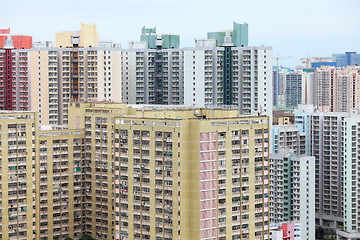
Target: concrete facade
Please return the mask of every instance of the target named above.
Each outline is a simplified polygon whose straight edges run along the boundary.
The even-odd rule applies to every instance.
[[[34,48],[29,51],[29,64],[30,86],[30,109],[33,111],[39,111],[39,118],[42,125],[47,125],[68,124],[68,106],[70,101],[112,101],[121,102],[121,52],[120,48],[114,47],[99,47],[97,48]]]
[[[270,156],[270,223],[290,222],[289,221],[299,222],[302,227],[301,235],[303,240],[310,239],[315,239],[315,158],[307,156],[298,156],[293,153],[293,150],[287,149],[282,149],[276,154]]]
[[[316,165],[315,174],[315,186],[316,190],[315,194],[316,224],[325,228],[329,228],[337,231],[338,239],[355,239],[359,236],[358,205],[357,200],[358,189],[356,184],[358,180],[357,161],[358,128],[360,120],[359,112],[356,109],[349,113],[329,113],[315,112],[309,107],[308,112],[304,111],[302,113],[308,115],[308,130],[310,138],[308,143],[308,147],[311,155],[315,156]]]
[[[320,111],[327,112],[348,112],[359,107],[360,98],[359,94],[360,82],[360,67],[352,66],[344,68],[338,68],[326,66],[322,66],[321,68],[316,69],[315,74],[315,104]]]

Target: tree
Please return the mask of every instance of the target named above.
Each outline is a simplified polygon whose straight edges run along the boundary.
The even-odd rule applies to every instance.
[[[86,234],[82,235],[83,236],[79,239],[82,240],[97,240],[93,238],[92,237],[92,236]]]
[[[323,239],[325,235],[325,232],[323,228],[320,227],[316,228],[316,230],[315,235],[316,239]]]

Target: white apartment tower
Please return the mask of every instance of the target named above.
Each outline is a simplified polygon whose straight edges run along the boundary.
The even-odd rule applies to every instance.
[[[301,232],[301,239],[305,240],[310,239],[315,239],[315,164],[315,158],[308,156],[301,156],[295,155],[291,149],[280,149],[278,153],[270,156],[270,222],[273,223],[289,222],[291,221],[300,223],[302,229]]]
[[[180,49],[163,49],[159,44],[157,49],[149,49],[147,43],[138,43],[130,42],[127,50],[122,53],[123,67],[123,84],[122,88],[123,96],[123,102],[135,104],[154,104],[179,105],[184,103],[183,88],[183,51]],[[161,39],[157,42],[161,44]]]
[[[182,104],[199,107],[236,105],[240,114],[251,115],[262,112],[269,116],[272,116],[272,48],[263,46],[251,47],[247,45],[247,24],[234,24],[233,32],[225,31],[208,33],[208,39],[195,40],[195,47],[185,48],[179,48],[179,35],[171,35],[157,34],[155,28],[143,28],[140,42],[130,42],[128,50],[124,50],[122,57],[123,73],[123,102],[134,104],[158,104],[175,105]]]
[[[241,114],[254,114],[258,111],[264,112],[268,115],[271,115],[272,95],[271,67],[272,67],[272,48],[263,46],[255,47],[236,47],[231,44],[217,47],[215,40],[196,40],[196,44],[195,48],[184,48],[184,104],[189,105],[202,106],[237,105]]]
[[[341,127],[342,155],[342,160],[341,158],[342,166],[341,170],[342,172],[342,201],[343,223],[343,229],[337,230],[338,239],[342,240],[359,239],[360,237],[360,204],[359,200],[360,198],[360,188],[359,184],[360,178],[359,172],[360,166],[360,153],[358,150],[360,147],[359,141],[360,137],[360,116],[358,110],[356,110],[343,120]]]
[[[71,48],[32,48],[29,53],[30,57],[30,67],[29,71],[31,80],[30,85],[30,106],[32,111],[39,111],[39,119],[41,124],[45,125],[68,124],[68,105],[70,101],[121,101],[121,52],[120,48],[111,46],[101,46],[103,47]]]
[[[308,134],[310,137],[308,144],[309,154],[315,157],[315,198],[316,224],[326,228],[337,230],[338,239],[359,239],[360,225],[358,218],[360,214],[359,209],[359,188],[358,184],[359,180],[359,155],[358,151],[359,147],[360,117],[358,110],[354,110],[349,113],[332,113],[314,112],[311,108],[304,112],[308,117],[308,122],[302,122],[305,127],[308,123]]]

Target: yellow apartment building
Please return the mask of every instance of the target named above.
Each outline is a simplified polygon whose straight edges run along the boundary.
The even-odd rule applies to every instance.
[[[35,197],[35,154],[38,123],[38,117],[36,113],[32,112],[20,112],[0,111],[0,127],[1,151],[0,156],[1,168],[1,187],[0,200],[1,224],[0,239],[32,239],[35,237],[34,232],[35,227],[33,219],[33,214],[35,214],[35,207],[36,202]]]
[[[226,110],[166,108],[143,109],[139,108],[134,116],[116,117],[115,122],[115,193],[116,239],[258,239],[268,239],[269,220],[268,201],[268,117],[238,117],[238,110]]]
[[[40,131],[37,113],[0,112],[0,122],[2,143],[1,156],[1,238],[6,239],[63,239],[68,236],[77,240],[84,232],[98,239],[269,239],[269,203],[268,140],[269,118],[262,116],[239,116],[237,109],[191,108],[179,106],[142,106],[108,103],[91,103],[69,102],[69,125]]]
[[[38,141],[36,152],[36,180],[36,213],[35,217],[36,227],[36,239],[65,239],[67,236],[78,239],[82,236],[82,228],[84,217],[82,213],[84,206],[82,199],[83,179],[85,173],[83,164],[84,152],[84,130],[55,129],[55,130],[40,131]]]
[[[85,128],[86,164],[86,232],[98,239],[108,239],[112,233],[116,239],[268,239],[269,220],[268,201],[268,117],[238,117],[238,110],[210,109],[191,109],[182,107],[128,106],[124,104],[110,104],[70,103],[69,114],[76,114],[69,123],[69,128]],[[113,210],[113,218],[109,214]]]

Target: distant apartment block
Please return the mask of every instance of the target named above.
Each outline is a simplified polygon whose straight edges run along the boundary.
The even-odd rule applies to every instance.
[[[52,42],[35,42],[33,48],[22,41],[15,42],[14,38],[8,37],[0,52],[0,110],[24,110],[39,111],[39,120],[42,125],[68,124],[68,102],[73,101],[121,101],[121,50],[119,44],[113,44],[109,42],[99,42],[99,37],[96,31],[96,25],[89,25],[81,24],[81,31],[58,33],[56,37],[56,48]],[[1,31],[6,33],[9,31]]]
[[[68,109],[70,101],[121,101],[121,50],[119,45],[115,44],[99,42],[96,30],[96,25],[86,25],[82,24],[82,30],[78,32],[61,33],[57,35],[56,47],[42,47],[45,45],[38,43],[29,52],[29,66],[31,97],[30,105],[32,111],[39,111],[39,118],[42,125],[68,124]],[[45,44],[47,46],[52,44]]]
[[[240,114],[244,114],[252,115],[258,112],[264,112],[269,116],[273,115],[271,111],[272,87],[271,75],[272,65],[272,48],[264,46],[248,46],[248,27],[246,23],[240,24],[234,22],[233,30],[213,32],[208,32],[207,39],[195,39],[195,48],[184,48],[184,102],[186,105],[203,106],[210,106],[233,105],[238,106]]]
[[[153,104],[180,105],[184,103],[183,67],[183,52],[179,47],[180,35],[156,34],[156,28],[144,28],[142,29],[141,42],[129,42],[129,48],[122,53],[122,65],[123,73],[122,77],[123,81],[122,90],[123,94],[122,98],[123,102],[134,104]]]
[[[360,67],[351,66],[344,68],[326,67],[324,66],[315,70],[315,105],[318,106],[319,110],[325,112],[348,112],[355,108],[359,108],[359,100],[360,102],[359,91]]]
[[[39,111],[39,118],[42,125],[64,124],[68,124],[68,109],[70,101],[121,101],[121,52],[120,48],[110,46],[108,47],[86,48],[49,48],[31,49],[30,54],[29,70],[31,75],[31,111]]]
[[[216,47],[216,42],[211,40],[205,40],[206,44],[200,40],[196,42],[195,48],[184,48],[184,102],[186,105],[205,106],[237,105],[241,114],[254,114],[259,111],[267,112],[266,114],[271,115],[272,86],[271,77],[272,51],[271,47],[258,46],[260,47],[236,47],[231,42],[223,46]]]
[[[142,28],[141,42],[129,42],[129,48],[123,51],[123,102],[134,104],[164,104],[185,105],[201,107],[211,106],[232,105],[238,106],[240,113],[250,115],[261,111],[271,116],[271,100],[272,84],[271,80],[272,48],[263,46],[249,47],[247,37],[247,24],[240,24],[234,23],[234,30],[207,33],[209,38],[195,40],[195,47],[189,48],[179,48],[179,35],[157,34],[155,28]]]
[[[360,119],[359,111],[355,110],[349,113],[330,113],[314,112],[311,108],[306,111],[301,112],[308,115],[308,130],[310,138],[308,144],[309,154],[315,156],[315,187],[316,224],[326,228],[339,229],[337,232],[340,239],[353,239],[359,238],[358,209],[356,198],[358,191],[356,185],[358,177],[357,163],[358,157],[357,149],[358,139],[357,133]],[[295,113],[295,120],[300,126],[301,119],[297,117],[297,113]]]
[[[0,106],[0,110],[14,110],[25,111],[29,110],[29,84],[28,61],[28,50],[24,50],[24,49],[31,47],[31,37],[29,37],[30,44],[22,42],[22,36],[18,38],[8,35],[7,37],[0,34]],[[14,37],[19,41],[14,42]],[[5,40],[2,45],[1,40]]]
[[[298,70],[282,69],[282,68],[278,70],[276,68],[273,72],[273,105],[279,108],[284,108],[295,109],[300,104],[313,104],[314,100],[314,74],[313,70],[309,69]]]

